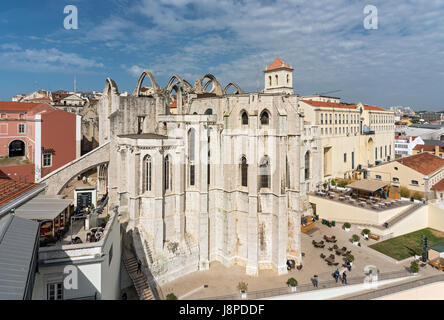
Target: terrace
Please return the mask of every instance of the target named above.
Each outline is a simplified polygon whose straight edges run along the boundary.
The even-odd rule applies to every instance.
[[[375,211],[383,211],[397,208],[409,205],[412,203],[411,202],[398,199],[392,199],[386,198],[386,188],[388,184],[381,181],[367,180],[359,180],[346,186],[345,190],[336,189],[328,191],[318,191],[309,195],[317,196],[339,202],[360,208]]]
[[[69,218],[71,214],[72,203],[72,199],[62,199],[56,196],[41,196],[41,195],[32,199],[25,204],[15,210],[15,215],[22,218],[39,222],[40,224],[40,240],[43,245],[55,239],[65,232],[68,226]]]
[[[15,214],[20,217],[39,222],[40,224],[40,247],[50,247],[55,246],[60,247],[65,245],[87,243],[100,241],[103,236],[105,227],[110,217],[102,211],[107,202],[106,196],[101,201],[96,211],[89,208],[73,211],[72,199],[61,199],[60,196],[38,196],[16,210]]]
[[[70,230],[60,237],[56,245],[61,246],[72,244],[93,243],[98,242],[103,238],[105,229],[110,217],[107,212],[103,210],[107,203],[108,198],[105,195],[99,202],[96,210],[94,210],[87,208],[81,210],[77,210],[71,218],[70,225]]]
[[[285,282],[293,276],[299,283],[295,297],[302,292],[307,292],[321,290],[326,288],[341,287],[346,286],[340,282],[336,283],[333,274],[337,268],[340,272],[346,271],[348,278],[348,284],[363,284],[365,275],[365,267],[374,266],[380,271],[379,280],[390,279],[410,275],[406,268],[411,262],[397,264],[372,250],[366,246],[377,242],[371,239],[364,240],[361,247],[353,245],[350,238],[353,233],[359,234],[361,231],[357,226],[351,225],[351,232],[346,232],[339,226],[334,227],[318,224],[318,229],[315,233],[301,235],[301,246],[303,254],[302,266],[289,269],[287,274],[278,275],[275,270],[267,270],[261,269],[258,276],[250,276],[245,274],[245,266],[236,265],[225,266],[219,262],[211,262],[209,270],[193,272],[161,286],[162,295],[172,292],[183,300],[210,299],[241,299],[237,286],[240,280],[248,283],[248,299],[256,299],[280,295],[286,295],[291,292]],[[354,258],[350,271],[346,263],[347,253],[352,254]],[[421,268],[421,274],[436,274],[430,266]],[[318,275],[319,287],[314,289],[312,282],[313,275]],[[325,246],[314,247],[313,240],[317,243],[324,241]],[[320,294],[316,299],[323,299]]]

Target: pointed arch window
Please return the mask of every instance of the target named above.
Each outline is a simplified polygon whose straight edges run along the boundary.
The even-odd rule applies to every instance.
[[[264,112],[263,110],[260,116],[261,125],[268,125],[269,123],[269,119],[270,117],[268,111],[264,110]]]
[[[248,115],[246,111],[243,111],[241,116],[242,124],[243,125],[248,125]]]
[[[305,155],[305,163],[304,176],[304,180],[309,180],[310,176],[310,153],[308,150]]]
[[[211,156],[210,148],[211,142],[211,128],[208,132],[208,139],[207,143],[208,155],[207,161],[208,159],[207,168],[207,184],[210,185],[211,179],[210,180],[211,174],[211,166],[210,168]]]
[[[241,159],[241,185],[245,187],[249,186],[248,185],[248,167],[247,160],[245,156],[244,155]]]
[[[268,156],[264,156],[261,160],[259,164],[259,178],[260,188],[270,188],[271,177],[271,173],[270,160]]]
[[[171,177],[170,172],[170,157],[171,156],[167,155],[164,160],[164,186],[165,190],[170,190],[171,185],[170,182]]]
[[[152,189],[152,160],[151,156],[147,155],[144,159],[143,164],[144,173],[143,178],[144,176],[144,183],[143,190],[146,191],[151,191]]]
[[[188,145],[189,151],[188,149],[189,157],[189,185],[194,187],[195,183],[195,129],[191,128],[188,133]]]

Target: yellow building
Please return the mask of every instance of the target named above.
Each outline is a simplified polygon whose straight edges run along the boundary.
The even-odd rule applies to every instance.
[[[299,103],[304,112],[306,122],[319,126],[323,154],[322,175],[325,180],[331,178],[352,178],[355,170],[369,168],[376,164],[394,159],[394,113],[381,108],[362,104],[349,104],[341,103],[339,98],[316,95],[318,96],[303,97]]]
[[[401,120],[400,120],[397,122],[401,125],[405,125],[409,126],[413,123],[408,119],[403,119]]]
[[[439,184],[444,178],[444,159],[435,156],[429,153],[422,153],[406,157],[380,165],[370,169],[370,179],[373,179],[388,182],[395,186],[404,186],[413,192],[418,192],[430,199],[436,198],[436,193],[431,191],[435,185],[441,185]]]

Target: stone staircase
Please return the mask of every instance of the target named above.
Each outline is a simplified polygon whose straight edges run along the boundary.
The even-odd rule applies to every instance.
[[[147,240],[144,240],[144,242],[147,254],[150,264],[153,264],[153,260],[154,262],[152,255],[152,251],[149,244]]]
[[[389,228],[402,220],[414,212],[421,207],[425,205],[421,203],[415,203],[414,205],[410,206],[395,216],[391,218],[384,223],[379,225],[375,224],[363,223],[351,220],[350,219],[346,220],[336,220],[335,219],[336,223],[340,223],[349,222],[358,225],[362,227],[377,229],[381,230],[382,231],[388,228]]]
[[[416,203],[412,206],[411,206],[403,211],[397,215],[393,217],[384,223],[383,226],[386,228],[388,228],[394,225],[411,214],[424,205],[423,203]]]
[[[137,260],[135,256],[130,252],[124,248],[122,255],[122,259],[130,277],[139,296],[140,300],[156,300],[149,286],[146,278],[143,272],[137,273]]]

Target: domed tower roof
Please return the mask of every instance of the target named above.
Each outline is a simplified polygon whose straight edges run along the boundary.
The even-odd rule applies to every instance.
[[[274,61],[265,69],[265,73],[267,71],[271,71],[281,69],[288,69],[292,71],[294,70],[291,66],[284,62],[280,57],[276,57]]]

